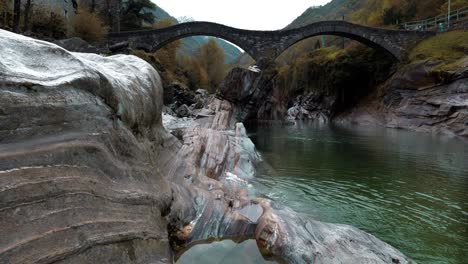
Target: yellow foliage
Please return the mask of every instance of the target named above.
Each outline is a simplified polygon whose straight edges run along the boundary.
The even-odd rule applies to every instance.
[[[223,79],[225,75],[226,71],[226,66],[224,63],[224,52],[215,41],[212,39],[205,44],[200,47],[195,54],[195,58],[198,62],[201,68],[205,71],[209,81],[209,85],[208,90],[212,92],[216,91]]]
[[[156,56],[167,71],[173,71],[175,70],[177,55],[177,51],[181,44],[181,40],[176,40],[166,45],[156,52]],[[164,28],[173,25],[173,22],[169,19],[164,19],[160,21],[153,25],[153,28],[159,29],[160,28]]]
[[[200,65],[199,61],[194,58],[184,57],[180,57],[179,60],[179,64],[184,68],[188,75],[188,83],[191,88],[196,89],[200,88],[204,89],[208,89],[209,88],[209,84],[208,75],[205,69]]]
[[[464,7],[468,6],[468,2],[465,0],[452,0],[451,3],[451,10],[454,11],[458,9],[460,9]],[[446,2],[440,7],[440,11],[445,13],[446,12],[448,11],[448,2]]]
[[[410,53],[409,57],[410,61],[427,60],[444,60],[448,62],[452,62],[460,58],[468,55],[468,32],[460,31],[452,31],[432,37],[419,43]]]
[[[69,33],[69,36],[75,37],[79,37],[89,42],[94,43],[101,41],[106,36],[108,31],[108,27],[104,25],[104,23],[97,13],[91,12],[87,9],[83,8],[79,8],[77,13],[71,21]]]

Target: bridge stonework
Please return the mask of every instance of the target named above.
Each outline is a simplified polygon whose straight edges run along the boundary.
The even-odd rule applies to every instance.
[[[435,34],[435,32],[393,30],[363,26],[343,21],[324,21],[310,24],[303,27],[293,29],[272,31],[258,31],[238,29],[215,23],[207,22],[194,22],[184,23],[162,29],[129,32],[113,33],[109,34],[109,41],[112,43],[127,41],[134,47],[148,51],[155,51],[167,44],[171,42],[182,38],[199,35],[217,37],[228,41],[236,45],[241,48],[253,58],[261,68],[265,67],[287,49],[299,41],[315,36],[322,35],[332,35],[345,37],[362,43],[378,50],[385,52],[393,57],[397,60],[402,60],[407,50],[418,42]]]

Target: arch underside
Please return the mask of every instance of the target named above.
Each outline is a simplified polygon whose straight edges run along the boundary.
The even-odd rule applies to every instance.
[[[192,33],[182,34],[173,36],[168,38],[161,42],[155,44],[151,47],[151,51],[154,52],[171,43],[175,41],[180,40],[186,38],[197,36],[213,37],[221,39],[225,41],[227,41],[235,45],[240,48],[249,55],[255,60],[257,60],[256,56],[252,52],[250,47],[248,47],[243,43],[239,43],[239,41],[229,36],[222,35],[210,32],[194,32]]]
[[[357,41],[369,47],[377,50],[386,54],[390,57],[395,60],[399,60],[398,55],[394,53],[385,47],[378,43],[369,39],[356,34],[348,33],[350,32],[328,31],[322,32],[316,32],[309,34],[304,34],[302,38],[295,39],[288,43],[284,49],[280,50],[276,57],[278,57],[284,52],[296,44],[300,42],[314,37],[328,35],[326,36],[331,36],[344,37],[352,40]]]

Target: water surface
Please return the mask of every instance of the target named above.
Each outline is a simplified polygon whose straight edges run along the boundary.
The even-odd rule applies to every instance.
[[[466,141],[407,131],[381,128],[345,127],[301,123],[294,126],[250,126],[249,131],[252,139],[263,156],[266,165],[259,169],[259,174],[253,184],[259,193],[321,221],[350,224],[366,231],[391,244],[419,263],[468,263],[468,145]]]

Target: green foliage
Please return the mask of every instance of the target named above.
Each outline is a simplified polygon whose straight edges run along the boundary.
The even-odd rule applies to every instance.
[[[155,22],[155,18],[152,12],[148,11],[151,9],[155,9],[156,5],[149,0],[129,0],[122,3],[122,9],[121,13],[122,15],[121,20],[121,24],[122,30],[133,30],[140,29],[146,25],[144,24],[151,25]]]
[[[432,37],[419,43],[410,53],[409,56],[410,61],[412,62],[420,60],[444,60],[448,62],[452,62],[462,57],[468,55],[468,32],[460,31],[452,31]]]

